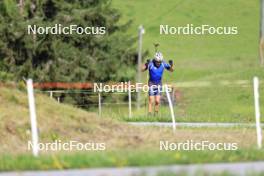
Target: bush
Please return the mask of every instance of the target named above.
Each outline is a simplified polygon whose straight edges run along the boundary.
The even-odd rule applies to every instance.
[[[14,79],[14,76],[12,74],[0,71],[0,82],[5,82],[10,81]]]

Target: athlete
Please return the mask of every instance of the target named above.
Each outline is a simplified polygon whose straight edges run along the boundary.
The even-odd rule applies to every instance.
[[[149,72],[149,78],[148,82],[149,90],[149,98],[148,111],[149,115],[152,114],[152,107],[155,102],[154,115],[157,115],[159,111],[160,100],[162,88],[162,78],[164,70],[165,69],[166,69],[172,72],[174,71],[173,65],[173,61],[171,60],[169,60],[169,64],[167,63],[163,60],[163,56],[161,52],[156,52],[152,61],[148,60],[147,61],[142,67],[142,71],[144,71],[148,70]]]

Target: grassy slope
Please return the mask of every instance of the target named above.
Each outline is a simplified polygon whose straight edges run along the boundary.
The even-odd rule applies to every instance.
[[[149,0],[144,1],[136,0],[131,1],[113,0],[113,6],[121,11],[123,15],[122,21],[134,20],[129,33],[135,35],[137,32],[137,28],[140,24],[144,25],[146,31],[143,42],[144,49],[148,49],[151,57],[154,52],[153,42],[160,42],[160,49],[164,54],[165,58],[169,58],[174,59],[176,67],[176,72],[171,76],[166,75],[166,81],[182,81],[202,79],[228,78],[232,79],[251,79],[252,74],[257,70],[262,73],[258,67],[258,30],[259,16],[258,1],[252,1],[242,0],[232,1],[228,0],[218,1],[205,0],[202,2],[191,0],[184,1],[180,0],[171,0],[165,1],[157,0],[153,1]],[[179,26],[189,24],[197,25],[208,24],[218,26],[237,26],[239,30],[239,35],[229,36],[207,35],[202,36],[196,35],[159,35],[159,24],[166,24],[172,26]]]
[[[135,147],[142,148],[148,147],[156,142],[156,138],[165,137],[158,131],[130,126],[107,118],[101,119],[95,113],[91,113],[80,109],[75,108],[69,105],[60,104],[44,95],[36,94],[36,107],[38,124],[40,135],[40,142],[50,142],[58,139],[63,141],[74,140],[82,142],[94,141],[95,142],[105,142],[109,150],[115,150],[121,148],[130,149]],[[20,91],[14,88],[0,87],[0,118],[1,122],[0,141],[0,155],[6,152],[15,153],[30,153],[27,149],[27,141],[31,139],[27,96],[25,91]],[[170,132],[164,130],[165,134],[173,137]],[[142,141],[147,141],[150,143],[146,144],[142,143]]]
[[[164,83],[168,82],[175,83],[189,81],[212,81],[217,83],[223,80],[252,80],[253,75],[256,75],[263,79],[264,71],[258,64],[259,6],[258,1],[238,0],[223,0],[219,1],[205,0],[201,2],[194,0],[169,0],[165,1],[157,0],[153,1],[149,0],[144,1],[136,0],[131,1],[113,0],[113,6],[122,12],[122,18],[121,23],[129,19],[134,20],[129,32],[132,36],[137,34],[137,27],[141,24],[145,27],[145,31],[143,43],[143,48],[150,51],[150,58],[154,52],[153,42],[160,42],[160,49],[166,58],[174,59],[176,72],[172,73],[166,72],[164,78]],[[179,88],[180,96],[176,110],[177,117],[179,121],[220,121],[247,122],[254,121],[253,100],[251,82],[246,89],[238,86],[232,88],[224,86],[215,86],[207,88]],[[166,24],[172,26],[185,26],[187,23],[197,25],[208,24],[216,26],[237,26],[239,31],[238,35],[229,36],[213,35],[159,35],[159,24]],[[135,112],[135,114],[140,114],[140,112]],[[260,100],[263,101],[263,95]],[[145,73],[145,80],[147,74]]]
[[[62,105],[41,95],[37,96],[37,107],[38,119],[41,141],[45,142],[60,139],[64,141],[72,139],[82,142],[89,140],[106,142],[109,147],[108,152],[86,152],[78,154],[61,153],[53,155],[42,155],[40,159],[32,158],[26,148],[27,142],[30,138],[30,126],[28,120],[27,101],[26,92],[0,87],[0,118],[1,122],[0,141],[0,170],[68,168],[110,166],[141,165],[212,162],[258,160],[263,159],[263,151],[251,150],[255,145],[255,129],[226,129],[224,133],[222,129],[203,129],[199,130],[189,129],[178,129],[177,134],[173,135],[167,130],[148,129],[131,127],[108,119],[101,120],[97,118],[96,114],[86,112],[66,105]],[[250,79],[254,74],[263,75],[263,71],[257,67],[258,6],[256,1],[239,0],[235,1],[226,0],[218,1],[205,0],[201,3],[193,0],[169,0],[165,2],[160,0],[152,1],[131,1],[113,0],[113,5],[121,10],[124,14],[124,20],[133,19],[134,23],[130,30],[131,34],[137,32],[136,28],[139,24],[143,24],[147,30],[144,39],[144,47],[149,49],[152,56],[153,52],[152,42],[160,42],[160,48],[167,58],[174,58],[176,65],[176,72],[171,76],[165,75],[165,81],[172,82],[194,80],[233,79]],[[218,115],[225,115],[226,121],[230,120],[228,116],[231,112],[231,117],[238,113],[242,113],[242,120],[237,116],[240,121],[252,119],[252,108],[249,108],[252,97],[250,93],[251,89],[247,89],[245,93],[231,89],[230,94],[221,94],[226,89],[214,91],[204,89],[196,92],[184,90],[185,99],[181,105],[182,116],[184,121],[194,120],[198,114],[206,116],[201,121],[219,121]],[[159,36],[158,31],[160,23],[178,26],[190,23],[199,24],[234,25],[239,27],[241,33],[237,36]],[[182,152],[158,152],[158,143],[160,139],[166,139],[174,141],[184,141],[189,139],[200,140],[239,142],[240,150],[233,152],[210,152],[204,151]],[[214,102],[211,98],[222,98],[223,100]],[[212,103],[208,109],[206,102]],[[220,106],[214,106],[216,102]],[[204,96],[209,94],[213,97]],[[189,119],[186,117],[191,114]],[[203,97],[207,97],[204,101]]]
[[[14,88],[0,87],[0,118],[1,122],[0,139],[0,170],[50,169],[75,168],[117,166],[154,165],[180,163],[214,162],[233,161],[259,160],[264,157],[264,152],[255,150],[255,129],[226,129],[224,134],[221,129],[197,129],[179,128],[176,134],[171,134],[171,129],[147,128],[130,126],[125,124],[104,118],[100,119],[96,114],[91,113],[66,105],[60,104],[44,95],[36,94],[37,114],[38,123],[40,134],[40,142],[51,142],[57,139],[63,141],[75,140],[81,142],[105,142],[107,147],[106,152],[94,152],[90,151],[84,152],[41,152],[41,157],[36,159],[31,156],[30,151],[26,150],[28,140],[30,140],[30,128],[28,110],[27,97],[25,91],[20,91]],[[159,140],[168,140],[171,142],[184,142],[188,140],[200,141],[205,140],[212,142],[238,142],[239,151],[226,152],[190,151],[171,152],[159,151]],[[243,142],[247,139],[247,143]]]

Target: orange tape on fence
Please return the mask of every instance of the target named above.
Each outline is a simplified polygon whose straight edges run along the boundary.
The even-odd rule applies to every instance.
[[[93,83],[71,83],[55,82],[43,82],[41,83],[34,83],[34,88],[41,89],[92,89],[93,87]]]
[[[74,83],[56,82],[42,82],[38,83],[35,83],[33,84],[34,88],[39,89],[93,89],[95,84],[99,85],[101,83],[94,83],[90,82],[82,83]],[[128,87],[128,82],[118,82],[120,83],[113,82],[109,82],[107,83],[103,83],[101,84],[106,85],[117,88],[122,88],[127,89]],[[136,83],[131,83],[130,86],[135,87],[136,87]],[[142,82],[141,86],[147,86],[147,84],[143,84]],[[167,86],[172,86],[170,85],[169,85]]]

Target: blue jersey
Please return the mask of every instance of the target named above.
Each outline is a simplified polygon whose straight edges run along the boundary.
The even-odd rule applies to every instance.
[[[149,75],[149,83],[152,84],[161,84],[162,82],[162,77],[164,69],[170,70],[169,69],[172,67],[169,64],[164,61],[162,61],[161,65],[158,67],[157,68],[152,60],[148,65]]]

